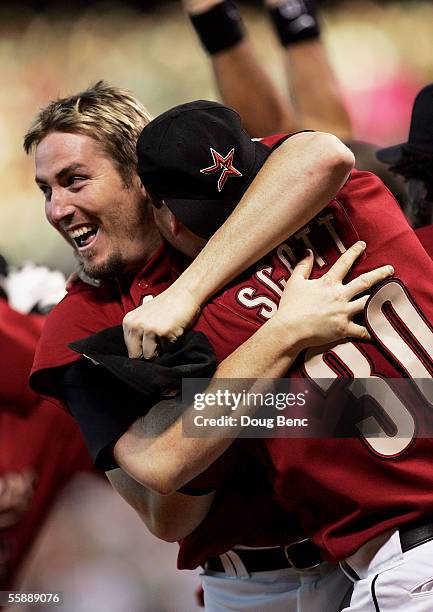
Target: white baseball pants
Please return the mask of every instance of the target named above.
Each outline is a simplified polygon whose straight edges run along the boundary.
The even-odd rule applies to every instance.
[[[355,580],[353,592],[349,605],[342,612],[433,612],[433,540],[402,553],[398,531],[388,532],[369,542],[341,564],[343,571],[349,566],[348,573],[353,569],[361,580]]]
[[[230,611],[247,612],[338,612],[349,599],[352,583],[346,577],[338,566],[324,563],[319,567],[311,570],[299,571],[290,568],[273,571],[252,573],[243,577],[233,577],[221,572],[205,572],[202,576],[206,612],[226,612]]]

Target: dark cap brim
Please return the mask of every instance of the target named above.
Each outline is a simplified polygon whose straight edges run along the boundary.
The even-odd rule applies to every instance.
[[[402,156],[406,143],[402,143],[388,147],[379,149],[375,152],[375,154],[378,160],[386,164],[393,165],[397,163],[401,160]]]
[[[270,148],[258,141],[254,141],[255,149],[255,158],[253,166],[249,171],[247,179],[242,182],[242,186],[236,195],[228,198],[221,196],[218,198],[205,200],[187,198],[181,199],[165,197],[164,201],[168,207],[179,220],[189,229],[194,233],[202,238],[209,239],[227,219],[236,206],[272,151]]]

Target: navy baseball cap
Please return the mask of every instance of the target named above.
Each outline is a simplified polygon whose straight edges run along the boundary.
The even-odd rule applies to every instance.
[[[270,153],[270,149],[259,142],[252,140],[242,127],[240,116],[232,109],[212,101],[199,100],[177,106],[167,111],[152,121],[143,129],[137,143],[138,173],[144,186],[153,198],[164,202],[181,222],[198,236],[209,238],[224,222],[238,203]]]
[[[376,151],[376,156],[383,163],[395,165],[402,159],[402,156],[405,151],[409,152],[433,155],[433,83],[425,87],[417,94],[412,111],[411,122],[408,141],[403,143],[380,149]]]

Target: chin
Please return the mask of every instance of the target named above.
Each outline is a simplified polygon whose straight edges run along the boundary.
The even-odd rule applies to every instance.
[[[126,263],[121,256],[117,254],[113,254],[107,260],[100,262],[93,261],[90,259],[81,259],[83,269],[87,276],[96,280],[106,280],[115,278],[123,274],[126,268]]]

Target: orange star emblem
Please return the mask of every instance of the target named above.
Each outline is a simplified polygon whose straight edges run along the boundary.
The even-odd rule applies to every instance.
[[[218,180],[218,192],[221,192],[225,184],[226,180],[230,177],[241,177],[242,173],[233,166],[234,148],[231,149],[226,156],[223,156],[210,146],[210,151],[214,162],[211,166],[201,169],[199,173],[207,174],[211,174],[222,170]]]

